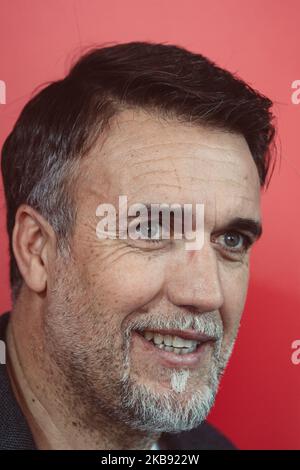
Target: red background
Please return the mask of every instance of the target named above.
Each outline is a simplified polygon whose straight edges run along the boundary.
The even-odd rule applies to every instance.
[[[300,449],[300,367],[291,363],[291,343],[300,337],[300,261],[299,232],[300,228],[298,202],[300,197],[299,131],[300,106],[291,102],[292,82],[300,78],[300,2],[296,0],[254,0],[250,2],[237,0],[208,1],[198,0],[56,0],[0,0],[0,79],[7,83],[7,103],[0,106],[0,146],[16,120],[21,109],[36,87],[43,83],[60,78],[66,73],[71,62],[83,47],[117,41],[147,40],[174,43],[204,54],[231,71],[236,73],[274,100],[279,132],[278,149],[281,159],[270,186],[263,199],[264,235],[253,253],[251,283],[239,338],[210,419],[242,449]],[[9,308],[8,258],[3,189],[0,185],[0,232],[1,254],[0,313]]]

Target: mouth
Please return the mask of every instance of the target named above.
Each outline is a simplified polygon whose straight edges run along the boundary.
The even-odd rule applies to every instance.
[[[138,341],[144,350],[163,362],[165,365],[173,367],[198,367],[205,353],[212,345],[215,339],[204,334],[190,330],[133,330],[133,338]]]

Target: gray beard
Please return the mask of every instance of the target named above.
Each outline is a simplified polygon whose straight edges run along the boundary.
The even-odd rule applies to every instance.
[[[161,392],[156,394],[144,385],[132,383],[128,377],[124,382],[121,397],[122,409],[130,419],[124,417],[125,423],[132,428],[142,431],[155,432],[178,432],[194,428],[203,422],[208,414],[215,400],[216,390],[209,387],[202,387],[201,391],[195,392],[191,398],[183,404],[176,398],[176,394],[168,392],[166,393]],[[182,383],[186,383],[186,375],[184,378],[181,372],[173,371],[171,378],[171,382]]]
[[[61,347],[53,347],[58,343],[54,342],[51,352],[52,359],[59,365],[60,370],[64,372],[67,382],[71,386],[73,398],[69,403],[72,409],[71,414],[78,415],[83,424],[90,429],[96,429],[102,426],[102,419],[106,416],[110,420],[127,426],[129,429],[154,434],[164,432],[174,433],[193,429],[202,423],[206,418],[215,400],[221,376],[225,368],[233,347],[235,340],[231,341],[231,346],[221,352],[221,337],[214,348],[208,367],[204,369],[203,381],[198,390],[191,393],[186,391],[190,373],[189,369],[173,370],[169,371],[170,389],[156,391],[149,385],[138,382],[133,378],[130,364],[129,341],[117,363],[111,353],[113,347],[109,344],[102,344],[101,364],[97,362],[94,369],[93,364],[83,361],[81,353],[76,359],[73,354],[70,358],[68,350],[63,352]],[[122,374],[109,381],[107,375],[99,382],[99,377],[94,378],[92,373],[96,370],[121,370]],[[53,330],[46,336],[54,338]],[[66,399],[69,394],[65,393]],[[190,396],[185,396],[188,392]]]
[[[125,371],[122,379],[121,392],[121,404],[119,417],[127,425],[131,428],[142,431],[153,432],[162,432],[175,433],[190,430],[200,425],[206,418],[214,403],[221,377],[232,351],[235,340],[233,340],[230,346],[223,355],[222,359],[217,357],[216,350],[214,354],[207,383],[201,387],[201,390],[195,391],[188,400],[180,400],[180,395],[184,394],[190,374],[190,370],[173,370],[170,377],[171,391],[155,393],[153,389],[143,384],[137,384],[130,378],[129,369],[125,367]]]

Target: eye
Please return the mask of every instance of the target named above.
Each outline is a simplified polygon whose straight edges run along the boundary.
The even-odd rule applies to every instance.
[[[213,237],[215,242],[219,244],[226,250],[231,252],[242,253],[246,252],[249,247],[253,243],[250,237],[242,233],[234,231],[229,231],[220,235]]]
[[[161,241],[163,230],[162,232],[162,227],[159,222],[160,221],[153,221],[153,219],[151,224],[151,219],[148,219],[150,220],[140,223],[136,228],[136,232],[140,234],[140,238],[143,240],[150,242],[157,242],[157,243]]]

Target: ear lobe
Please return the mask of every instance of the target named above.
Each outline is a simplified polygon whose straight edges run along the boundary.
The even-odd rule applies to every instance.
[[[47,252],[50,248],[50,237],[54,234],[53,230],[45,219],[32,208],[24,204],[18,207],[15,219],[15,225],[13,230],[12,241],[13,252],[21,274],[27,286],[36,293],[40,293],[44,291],[47,285],[48,265],[48,254]]]

